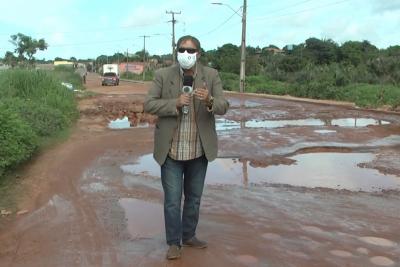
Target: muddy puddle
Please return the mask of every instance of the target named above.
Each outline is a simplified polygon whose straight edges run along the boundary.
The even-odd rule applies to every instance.
[[[287,185],[300,187],[315,188],[345,189],[352,191],[357,191],[374,192],[391,189],[396,190],[400,190],[400,177],[393,175],[385,175],[374,169],[365,168],[361,168],[359,164],[370,162],[375,159],[375,155],[371,153],[308,153],[293,156],[288,159],[294,162],[292,165],[281,165],[261,167],[257,166],[248,160],[243,160],[227,158],[219,158],[209,164],[207,173],[206,184],[211,185],[234,185],[238,186],[259,185]],[[136,175],[147,175],[160,177],[160,169],[150,153],[139,158],[138,163],[134,164],[122,165],[121,168],[124,172]]]
[[[220,131],[224,130],[228,130],[244,128],[278,128],[294,126],[327,126],[350,127],[363,127],[379,125],[387,125],[391,123],[389,121],[372,119],[370,118],[345,118],[328,120],[316,119],[313,118],[296,120],[249,120],[241,122],[242,121],[229,120],[220,118],[216,120],[216,129]]]
[[[127,222],[127,229],[132,238],[135,239],[151,238],[164,232],[163,206],[161,204],[153,203],[137,199],[131,198],[121,198],[119,201],[120,206],[124,209],[125,214],[125,218]]]
[[[149,127],[149,123],[145,122],[141,123],[139,123],[135,126],[132,126],[132,124],[129,120],[127,116],[124,117],[120,119],[116,119],[109,122],[108,127],[108,128],[113,129],[120,129],[139,128],[145,128]]]

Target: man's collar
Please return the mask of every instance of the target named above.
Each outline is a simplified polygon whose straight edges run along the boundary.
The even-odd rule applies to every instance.
[[[197,74],[197,69],[198,63],[196,62],[195,66],[192,67],[192,69],[194,73],[193,72],[193,77],[195,78]],[[180,71],[181,78],[182,76],[183,78],[184,72],[184,71],[179,64],[180,63],[178,63]]]

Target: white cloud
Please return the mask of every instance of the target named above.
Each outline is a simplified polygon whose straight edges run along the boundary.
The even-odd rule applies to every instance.
[[[378,13],[391,12],[399,11],[400,9],[400,0],[374,0],[373,3],[373,10]]]
[[[66,39],[64,33],[56,32],[54,33],[52,33],[52,34],[47,42],[51,45],[61,45],[66,43]]]
[[[2,15],[0,17],[0,21],[1,21],[18,26],[25,27],[37,27],[36,21],[43,16],[55,16],[60,13],[65,14],[68,9],[74,6],[75,0],[60,0],[56,1],[50,0],[31,1],[19,0],[13,0],[12,3],[2,4],[3,8],[5,6],[8,8],[3,9]]]
[[[121,25],[123,27],[129,27],[144,26],[157,24],[163,22],[163,19],[165,19],[165,13],[161,13],[160,9],[149,8],[151,7],[138,6],[140,7],[135,7],[133,11],[131,11],[127,18],[123,19]]]

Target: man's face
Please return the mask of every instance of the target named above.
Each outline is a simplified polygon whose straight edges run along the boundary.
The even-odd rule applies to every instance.
[[[178,52],[182,53],[186,51],[191,54],[198,53],[198,51],[196,45],[191,41],[193,40],[184,40],[180,45],[179,49],[178,47]]]

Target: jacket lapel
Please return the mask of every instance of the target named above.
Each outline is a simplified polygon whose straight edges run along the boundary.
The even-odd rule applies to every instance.
[[[205,83],[205,79],[203,70],[203,66],[198,62],[197,63],[197,74],[195,79],[195,83],[194,84],[196,88],[204,87],[203,86],[204,81]],[[194,101],[195,111],[197,113],[198,113],[200,105],[201,105],[201,101],[196,98]],[[194,87],[193,90],[195,89]]]
[[[167,82],[167,94],[168,94],[170,98],[176,98],[179,96],[181,89],[181,84],[180,80],[181,80],[179,65],[177,64],[172,67],[170,73],[168,73]]]

